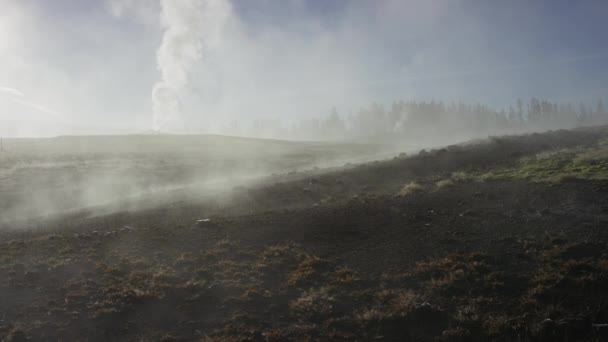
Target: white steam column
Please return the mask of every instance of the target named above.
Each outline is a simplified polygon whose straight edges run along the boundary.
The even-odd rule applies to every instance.
[[[158,68],[161,73],[161,78],[155,85],[152,92],[153,118],[153,130],[158,131],[182,132],[184,128],[181,106],[183,91],[190,83],[189,78],[195,66],[202,61],[207,50],[218,44],[224,24],[231,13],[231,6],[229,0],[161,0],[161,25],[164,30],[162,42],[157,52],[157,58]]]

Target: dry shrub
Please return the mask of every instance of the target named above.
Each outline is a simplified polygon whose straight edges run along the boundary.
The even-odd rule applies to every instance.
[[[345,284],[352,284],[355,280],[356,282],[357,278],[355,272],[348,267],[346,266],[342,266],[334,271],[332,274],[332,279],[334,283]]]
[[[387,318],[391,313],[379,308],[371,307],[373,308],[367,308],[355,314],[354,317],[357,321],[369,322],[380,321]]]
[[[456,171],[458,172],[453,172],[451,176],[451,179],[456,182],[464,182],[470,180],[474,178],[472,175],[470,175],[463,171]]]
[[[608,146],[603,145],[603,146],[593,149],[586,150],[578,155],[575,159],[575,161],[597,161],[604,160],[608,159]]]
[[[447,187],[454,185],[454,180],[450,179],[444,179],[439,181],[435,184],[438,189],[439,189]]]
[[[416,182],[410,182],[402,187],[400,191],[398,193],[399,196],[407,196],[411,194],[423,192],[424,188],[423,186]]]
[[[357,320],[366,322],[379,321],[386,319],[400,317],[405,317],[416,310],[416,309],[423,301],[421,297],[412,291],[392,290],[384,290],[376,293],[376,298],[379,302],[379,305],[372,306],[355,313],[354,318]]]
[[[416,308],[417,303],[420,301],[420,297],[412,291],[406,291],[408,292],[399,293],[390,304],[395,313],[402,316],[407,314]]]
[[[296,315],[303,316],[311,318],[316,317],[322,317],[330,314],[333,310],[333,306],[335,302],[335,298],[332,296],[328,287],[322,287],[320,288],[312,289],[303,293],[299,298],[291,302],[289,305],[290,310],[296,313]]]
[[[472,255],[452,255],[445,258],[434,260],[427,262],[421,262],[417,264],[414,271],[414,275],[427,280],[428,288],[433,290],[465,292],[474,287],[478,289],[494,289],[501,286],[500,275],[492,272],[487,264],[482,260],[480,255],[470,254]]]
[[[304,260],[300,262],[295,270],[289,274],[288,279],[288,285],[297,285],[305,283],[315,279],[316,275],[318,279],[323,275],[319,273],[324,267],[328,265],[328,261],[320,258],[316,256],[309,256],[307,255]]]
[[[490,316],[483,321],[483,326],[489,335],[492,336],[502,335],[506,333],[510,327],[510,322],[507,316]]]
[[[263,251],[261,256],[264,263],[269,264],[280,264],[284,263],[288,261],[295,261],[301,257],[301,253],[293,245],[289,244],[282,244],[268,247]]]

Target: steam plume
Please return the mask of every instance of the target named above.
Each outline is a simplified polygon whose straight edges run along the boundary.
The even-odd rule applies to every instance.
[[[20,90],[13,88],[0,86],[0,92],[1,92],[9,94],[13,96],[23,97],[24,95]]]
[[[161,79],[155,85],[152,93],[153,105],[153,129],[158,130],[183,130],[183,125],[181,115],[181,98],[183,91],[189,84],[189,77],[195,67],[204,57],[205,52],[217,45],[221,40],[221,32],[224,25],[231,12],[231,4],[226,0],[161,0],[161,24],[165,30],[162,43],[157,52],[157,59],[158,67],[161,73]]]

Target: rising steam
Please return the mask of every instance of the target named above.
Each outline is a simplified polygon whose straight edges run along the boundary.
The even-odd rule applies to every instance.
[[[165,31],[161,45],[157,52],[157,59],[158,67],[161,73],[161,78],[155,85],[152,92],[153,116],[153,130],[183,131],[183,124],[181,114],[181,99],[183,91],[188,87],[190,75],[197,64],[204,60],[205,53],[216,46],[221,40],[221,33],[224,25],[232,10],[230,3],[226,0],[161,0],[161,24]]]

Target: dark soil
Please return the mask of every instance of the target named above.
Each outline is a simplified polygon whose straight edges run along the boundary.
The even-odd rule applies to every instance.
[[[457,180],[452,175],[460,171],[470,175],[516,166],[520,159],[545,151],[576,147],[595,149],[608,135],[608,129],[600,128],[496,138],[474,144],[447,147],[413,156],[331,170],[278,176],[256,187],[235,189],[227,196],[194,203],[177,203],[165,208],[95,217],[74,216],[49,222],[35,230],[22,230],[2,233],[0,245],[0,334],[5,341],[140,340],[182,341],[199,340],[309,340],[488,341],[608,341],[608,182],[571,177],[558,182],[532,182],[524,179],[476,180],[471,177]],[[403,185],[416,181],[416,191],[402,192]],[[438,181],[451,179],[444,187]]]

